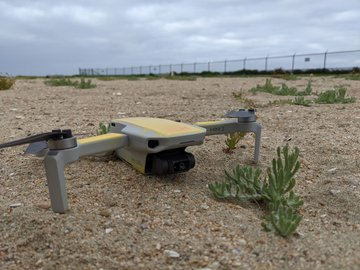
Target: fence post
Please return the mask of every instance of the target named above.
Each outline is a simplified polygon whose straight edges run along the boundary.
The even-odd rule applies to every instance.
[[[268,54],[265,58],[265,71],[267,71],[268,67]]]
[[[243,61],[243,70],[247,69],[246,68],[246,62],[247,58],[244,58]]]
[[[224,63],[224,73],[228,72],[227,71],[227,60],[225,60]]]
[[[169,67],[170,74],[172,74],[172,64],[170,64]]]
[[[294,70],[295,60],[296,52],[295,52],[292,57],[292,73]]]
[[[161,73],[161,63],[159,66],[158,74],[160,75]]]
[[[208,63],[208,72],[210,72],[210,60]]]
[[[183,73],[183,63],[181,63],[181,73]]]
[[[324,63],[323,68],[325,71],[326,67],[326,63],[328,51],[327,49],[324,54]]]
[[[196,73],[196,61],[194,64],[194,73]]]

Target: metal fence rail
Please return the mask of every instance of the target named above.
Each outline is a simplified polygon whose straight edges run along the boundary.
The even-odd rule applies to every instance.
[[[301,70],[322,69],[335,70],[333,69],[345,70],[360,66],[360,50],[352,50],[350,51],[336,51],[319,53],[297,54],[278,56],[270,56],[254,58],[246,58],[234,60],[213,61],[197,63],[186,63],[162,65],[153,65],[132,67],[110,68],[79,68],[79,75],[84,76],[110,76],[133,75],[147,75],[154,74],[161,75],[175,73],[191,73],[214,72],[224,73],[245,70],[270,71],[277,69],[289,71]]]

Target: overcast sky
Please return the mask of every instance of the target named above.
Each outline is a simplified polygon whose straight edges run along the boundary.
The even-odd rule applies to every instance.
[[[38,0],[26,1],[14,0],[4,1],[0,0],[0,72],[15,75],[78,74],[78,68],[101,67],[120,67],[188,62],[202,62],[249,57],[286,54],[360,49],[360,0],[311,0],[200,0],[154,1],[76,0]]]

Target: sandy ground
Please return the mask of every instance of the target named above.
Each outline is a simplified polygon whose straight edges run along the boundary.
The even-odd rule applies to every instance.
[[[278,100],[279,97],[263,93],[255,95],[249,94],[248,89],[266,81],[264,77],[251,78],[200,78],[195,81],[157,80],[128,80],[105,81],[93,80],[97,85],[96,89],[82,90],[66,87],[52,87],[44,85],[44,80],[18,80],[12,90],[0,92],[0,141],[2,142],[57,128],[71,128],[74,133],[95,133],[99,122],[107,122],[114,118],[134,116],[158,117],[191,122],[220,119],[228,110],[244,107],[243,103],[233,97],[232,92],[243,93],[243,97],[252,99],[257,107],[258,122],[263,126],[263,132],[259,166],[264,169],[270,164],[277,146],[289,145],[299,147],[301,154],[301,168],[297,175],[296,191],[304,198],[303,218],[297,234],[287,239],[263,231],[260,225],[264,215],[264,211],[254,204],[233,204],[214,200],[207,187],[209,183],[223,180],[224,169],[231,169],[237,164],[251,164],[254,146],[253,136],[247,135],[233,155],[223,153],[225,136],[207,137],[205,144],[187,149],[197,157],[197,166],[188,172],[164,177],[146,176],[139,174],[116,157],[88,157],[66,166],[66,174],[70,211],[65,214],[54,214],[49,207],[49,198],[42,160],[23,154],[25,145],[0,150],[0,269],[262,269],[360,269],[360,143],[359,139],[360,115],[360,82],[331,77],[313,77],[313,89],[320,92],[340,84],[346,85],[350,95],[357,98],[356,103],[341,105],[314,105],[307,107],[292,105],[268,105],[269,101]],[[289,86],[305,87],[308,77],[293,81],[286,81]],[[280,79],[273,79],[274,84],[286,82]],[[11,209],[12,204],[21,204]]]

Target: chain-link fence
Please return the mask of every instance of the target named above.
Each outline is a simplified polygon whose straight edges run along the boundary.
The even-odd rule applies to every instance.
[[[79,75],[84,76],[110,76],[133,75],[147,75],[154,74],[159,75],[175,73],[197,73],[210,72],[229,73],[244,70],[271,71],[277,69],[281,69],[285,71],[294,71],[299,70],[303,71],[310,70],[350,70],[354,67],[360,67],[360,50],[353,50],[351,51],[334,51],[330,52],[326,51],[322,53],[296,54],[280,56],[270,56],[255,58],[246,58],[234,60],[214,61],[196,63],[188,63],[161,65],[153,65],[132,67],[112,68],[79,68]]]

